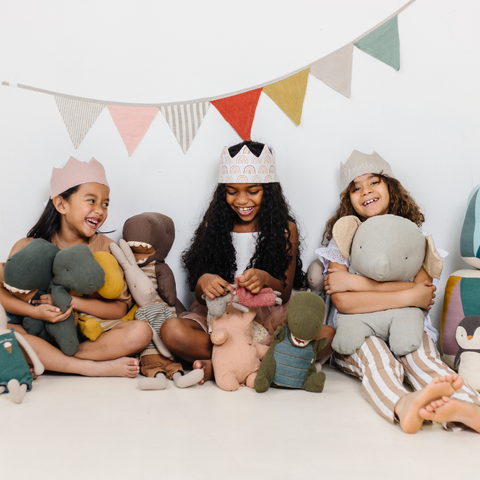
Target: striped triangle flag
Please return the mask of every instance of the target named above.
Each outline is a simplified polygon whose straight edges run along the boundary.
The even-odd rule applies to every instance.
[[[348,98],[350,98],[351,92],[352,71],[353,57],[353,44],[349,44],[316,61],[310,68],[310,74],[317,78],[327,85]]]
[[[300,124],[308,78],[309,70],[311,69],[306,69],[285,79],[270,85],[264,87],[263,92],[269,96],[290,118],[296,125]]]
[[[127,106],[107,105],[113,120],[123,140],[128,152],[128,156],[131,156],[134,151],[146,133],[157,113],[158,113],[159,107],[133,107]]]
[[[211,102],[199,102],[197,103],[172,105],[159,107],[168,124],[172,130],[184,153],[186,154],[207,112]]]
[[[77,149],[80,144],[97,119],[98,117],[105,107],[105,104],[99,103],[95,103],[72,99],[61,96],[55,96],[55,101],[57,106],[68,132],[75,149]]]
[[[213,101],[211,102],[217,109],[225,119],[235,130],[244,141],[251,140],[251,129],[262,88],[251,90],[251,91]]]
[[[365,36],[355,43],[358,48],[390,66],[398,71],[400,68],[400,52],[398,26],[398,18],[395,16],[370,33]]]

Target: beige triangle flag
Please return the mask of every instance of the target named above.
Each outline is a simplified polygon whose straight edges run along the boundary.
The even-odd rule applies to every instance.
[[[172,130],[184,153],[186,154],[207,112],[211,102],[199,102],[198,103],[171,105],[159,107],[166,120]]]
[[[310,68],[310,73],[327,85],[350,99],[351,89],[353,53],[353,43],[345,46],[333,52],[314,63]]]
[[[127,106],[107,105],[113,120],[123,140],[128,152],[128,156],[131,156],[134,151],[146,133],[158,111],[160,107],[139,107]]]
[[[270,85],[264,87],[263,91],[287,114],[296,125],[300,124],[308,78],[309,70],[311,69],[306,69],[285,79]]]
[[[100,103],[95,103],[67,98],[62,96],[55,96],[55,101],[75,149],[76,150],[93,125],[98,117],[105,107],[105,105]]]

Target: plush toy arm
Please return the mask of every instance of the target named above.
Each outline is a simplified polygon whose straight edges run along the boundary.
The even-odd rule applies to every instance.
[[[226,329],[221,328],[213,331],[210,337],[211,342],[215,345],[218,346],[222,345],[228,339],[229,335]]]
[[[159,263],[158,261],[155,265],[155,271],[157,279],[158,290],[159,296],[163,299],[171,306],[175,305],[176,295],[176,284],[175,280],[174,275],[171,269],[165,262]]]
[[[316,355],[316,353],[317,353],[324,348],[328,343],[328,338],[325,337],[318,340],[314,340],[312,343],[313,349]]]
[[[262,393],[268,390],[272,383],[273,379],[275,375],[276,368],[276,364],[274,356],[274,348],[277,342],[273,342],[270,346],[268,350],[262,360],[254,382],[254,387],[257,393]]]
[[[166,357],[173,361],[175,358],[172,354],[167,348],[159,336],[153,328],[152,327],[153,335],[152,339],[155,345],[161,354]]]
[[[245,313],[247,313],[250,311],[249,308],[239,303],[238,302],[238,296],[235,295],[231,304],[232,306]]]
[[[271,344],[275,344],[279,343],[283,341],[285,337],[285,327],[279,326],[276,330],[273,337],[273,343]]]
[[[34,369],[36,375],[40,375],[44,373],[44,367],[37,355],[33,349],[23,337],[19,334],[15,332],[15,336],[18,342],[28,354],[30,358],[33,363]]]
[[[52,299],[55,305],[64,313],[69,307],[72,301],[72,297],[68,294],[67,290],[64,286],[55,284],[56,283],[51,282],[51,291]]]

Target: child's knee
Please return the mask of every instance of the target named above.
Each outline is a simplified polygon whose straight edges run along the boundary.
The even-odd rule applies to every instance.
[[[160,329],[160,337],[167,347],[174,345],[179,341],[182,336],[180,332],[181,330],[182,324],[180,319],[176,317],[171,317],[164,322]]]
[[[150,326],[147,322],[141,321],[131,321],[128,335],[129,341],[135,344],[135,350],[142,350],[147,347],[151,340],[152,340],[153,332]]]

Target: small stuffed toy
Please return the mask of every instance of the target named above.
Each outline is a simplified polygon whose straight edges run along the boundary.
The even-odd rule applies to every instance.
[[[432,278],[439,277],[442,269],[442,260],[436,251],[431,236],[425,237],[417,226],[409,220],[402,217],[387,214],[373,217],[362,223],[356,216],[346,216],[337,221],[333,229],[333,237],[343,257],[352,259],[349,272],[370,278],[378,282],[393,281],[412,281],[422,266]],[[362,314],[337,314],[337,329],[332,344],[333,350],[345,355],[350,355],[360,348],[368,336],[375,335],[387,341],[392,352],[400,356],[405,355],[417,349],[421,343],[424,329],[424,312],[418,308],[409,307]]]
[[[54,304],[63,312],[68,309],[72,301],[69,290],[88,295],[96,291],[105,283],[105,273],[86,245],[80,244],[61,250],[43,239],[34,239],[22,249],[10,257],[5,264],[4,275],[4,283],[6,288],[13,292],[23,291],[38,290],[37,294],[51,293]],[[61,322],[53,323],[46,322],[30,317],[24,317],[23,326],[28,333],[41,337],[48,341],[54,340],[65,355],[72,356],[76,353],[79,347],[79,341],[77,335],[73,312],[67,319]]]
[[[149,277],[139,268],[133,253],[125,240],[120,239],[119,244],[111,243],[110,248],[112,253],[123,268],[128,286],[133,298],[139,307],[135,314],[135,319],[148,321],[153,331],[153,342],[146,350],[155,352],[141,357],[142,373],[148,377],[138,382],[138,387],[143,390],[156,390],[165,389],[167,385],[165,374],[172,379],[177,387],[182,388],[188,387],[197,383],[203,378],[204,372],[200,369],[196,369],[184,376],[181,364],[174,361],[174,357],[161,340],[159,336],[160,329],[164,321],[173,315],[164,302],[157,299],[156,289]]]
[[[174,307],[177,315],[186,309],[177,297],[175,280],[173,272],[164,261],[172,247],[175,237],[175,228],[173,220],[169,217],[160,213],[148,212],[130,217],[125,223],[123,229],[123,238],[129,245],[139,265],[157,286],[158,295],[170,306]]]
[[[0,305],[0,393],[10,393],[13,402],[18,404],[22,402],[26,392],[31,390],[32,386],[33,376],[25,359],[19,345],[24,349],[32,361],[36,375],[40,375],[44,372],[44,368],[38,357],[32,348],[24,338],[13,330],[7,330],[7,317],[4,308]]]
[[[322,328],[325,315],[325,304],[322,298],[311,292],[297,292],[292,297],[288,306],[287,313],[286,326],[278,327],[274,335],[274,339],[261,363],[254,385],[257,392],[264,393],[272,384],[281,387],[301,389],[313,392],[322,392],[326,377],[324,372],[317,372],[315,364],[317,353],[325,347],[328,342],[327,338],[315,340]]]
[[[307,283],[310,289],[310,291],[322,297],[323,300],[326,301],[326,294],[324,290],[324,266],[321,260],[316,259],[311,262],[307,271]]]
[[[260,364],[260,360],[268,349],[267,345],[262,345],[253,341],[254,333],[253,324],[258,308],[250,308],[247,313],[232,306],[227,306],[224,315],[210,319],[212,332],[210,338],[213,344],[212,355],[212,361],[216,384],[222,389],[228,391],[236,391],[241,384],[253,388],[256,375]]]
[[[459,348],[455,358],[454,367],[458,369],[459,375],[475,390],[480,391],[480,315],[465,317],[457,326],[455,338]]]
[[[443,361],[453,368],[459,347],[457,341],[457,328],[464,318],[479,315],[480,311],[480,185],[476,185],[470,193],[460,236],[460,254],[462,258],[471,268],[458,270],[451,274],[446,283],[441,322],[440,336]]]

